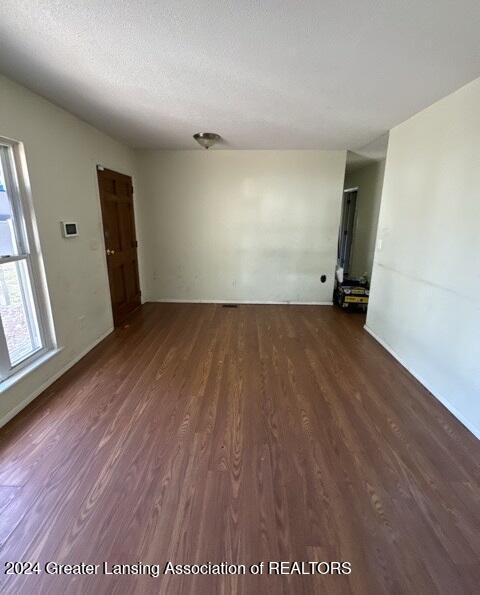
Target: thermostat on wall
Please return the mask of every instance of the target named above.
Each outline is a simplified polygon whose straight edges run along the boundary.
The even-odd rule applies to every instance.
[[[61,222],[62,230],[63,237],[68,238],[75,237],[79,235],[78,230],[78,224],[75,222]]]

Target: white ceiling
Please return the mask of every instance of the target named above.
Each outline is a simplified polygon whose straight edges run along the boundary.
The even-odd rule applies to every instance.
[[[386,133],[362,147],[358,148],[354,152],[349,150],[347,154],[347,172],[351,172],[371,163],[385,159],[387,154],[389,134]]]
[[[196,148],[192,133],[199,131],[220,132],[227,148],[293,148],[354,149],[363,146],[413,114],[480,75],[480,0],[209,0],[2,0],[0,12],[0,71],[134,147],[177,148]]]

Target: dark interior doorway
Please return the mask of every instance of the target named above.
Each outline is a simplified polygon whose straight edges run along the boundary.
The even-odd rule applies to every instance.
[[[357,188],[351,189],[345,190],[343,196],[342,211],[338,243],[338,265],[343,268],[343,275],[348,276],[351,262],[351,254],[355,222],[357,195]]]

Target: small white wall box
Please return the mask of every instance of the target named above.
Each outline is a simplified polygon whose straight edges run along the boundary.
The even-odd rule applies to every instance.
[[[79,235],[78,228],[78,224],[75,222],[63,222],[62,220],[61,224],[63,237],[66,238],[70,238],[75,237]]]

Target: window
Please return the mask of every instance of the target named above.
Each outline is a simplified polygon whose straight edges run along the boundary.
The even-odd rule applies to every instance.
[[[54,338],[41,258],[35,239],[35,223],[32,207],[28,200],[26,170],[22,163],[22,153],[20,144],[0,138],[0,382],[11,376],[54,347]]]

